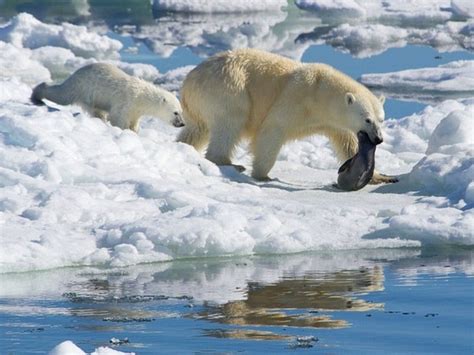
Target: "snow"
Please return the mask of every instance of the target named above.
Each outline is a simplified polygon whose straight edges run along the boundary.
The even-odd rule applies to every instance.
[[[388,73],[374,74],[365,74],[361,76],[361,82],[371,88],[379,90],[383,92],[404,97],[413,97],[414,94],[418,97],[464,97],[474,96],[474,60],[456,61],[441,65],[435,68],[428,68],[414,69]]]
[[[10,43],[17,47],[23,47],[33,49],[48,45],[58,47],[68,48],[77,55],[85,57],[94,57],[102,59],[114,59],[118,58],[118,51],[122,48],[122,44],[118,41],[89,31],[85,26],[77,26],[72,24],[66,23],[59,25],[44,24],[29,14],[25,13],[21,13],[13,18],[8,24],[0,29],[0,40]]]
[[[48,355],[87,355],[87,353],[83,351],[76,345],[72,341],[68,340],[59,344],[54,348],[50,351]],[[93,352],[89,355],[117,355],[136,354],[134,353],[128,353],[122,352],[106,347],[99,347]]]
[[[239,1],[217,0],[210,1],[204,0],[154,0],[152,2],[155,9],[161,11],[185,12],[198,13],[235,13],[244,12],[267,11],[277,11],[287,5],[287,0],[247,0]]]
[[[279,179],[266,183],[257,183],[246,174],[238,174],[231,168],[218,168],[189,146],[174,142],[178,130],[150,118],[144,120],[139,134],[118,129],[86,114],[79,107],[33,106],[29,102],[32,87],[40,81],[62,78],[83,64],[99,60],[104,52],[96,48],[97,58],[78,51],[75,43],[56,41],[45,43],[45,33],[62,31],[70,26],[46,25],[23,15],[19,15],[1,30],[0,75],[0,221],[1,227],[0,272],[22,271],[84,265],[118,267],[141,263],[209,256],[294,253],[303,251],[415,247],[425,245],[473,244],[473,151],[470,119],[474,105],[472,100],[448,100],[400,120],[388,119],[385,124],[385,141],[377,150],[377,167],[382,172],[400,175],[400,183],[386,186],[369,186],[358,192],[344,193],[333,188],[339,164],[325,138],[317,136],[284,146],[270,175]],[[130,73],[158,83],[176,92],[191,65],[162,74],[151,66],[110,60]],[[455,62],[416,76],[427,81],[437,76],[451,80],[449,75],[440,74],[437,70],[466,70],[466,62]],[[246,145],[237,148],[237,162],[251,168]],[[74,26],[78,38],[89,31]],[[449,85],[437,82],[439,89],[453,88],[453,80]]]

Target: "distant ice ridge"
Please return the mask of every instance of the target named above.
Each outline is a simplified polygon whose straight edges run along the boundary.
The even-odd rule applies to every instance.
[[[474,61],[464,60],[466,61],[455,61],[433,68],[427,68],[407,70],[396,72],[376,74],[365,74],[361,76],[361,82],[371,88],[379,90],[388,93],[392,96],[409,97],[413,98],[413,95],[421,99],[424,97],[452,97],[461,96],[465,97],[474,96]]]
[[[48,355],[88,355],[86,353],[70,340],[68,340],[59,344],[48,353]],[[128,353],[122,352],[112,349],[108,347],[100,347],[94,350],[90,355],[132,355],[136,353]]]
[[[244,12],[267,11],[272,11],[279,10],[288,4],[286,0],[236,0],[232,1],[226,0],[214,0],[210,1],[206,0],[152,0],[155,9],[163,11],[185,12],[202,13],[227,13]]]

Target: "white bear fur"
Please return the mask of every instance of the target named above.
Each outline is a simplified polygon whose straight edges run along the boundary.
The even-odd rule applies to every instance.
[[[254,155],[252,177],[261,180],[268,179],[268,173],[275,163],[279,150],[285,142],[315,134],[323,134],[329,138],[340,160],[344,161],[356,154],[358,147],[356,135],[359,130],[366,131],[373,143],[382,141],[381,124],[384,118],[383,98],[377,98],[366,87],[328,65],[320,64],[304,64],[273,54],[253,49],[242,49],[221,53],[205,61],[192,70],[185,79],[181,93],[184,120],[186,125],[177,140],[193,145],[198,150],[208,145],[206,158],[219,165],[231,165],[231,158],[234,147],[243,138],[248,138]],[[374,173],[374,182],[384,181],[384,176]]]
[[[61,105],[77,104],[92,115],[108,121],[113,125],[125,129],[129,129],[138,132],[140,118],[145,115],[158,117],[176,126],[182,126],[182,110],[178,99],[171,93],[150,83],[127,74],[113,65],[102,63],[94,63],[83,67],[79,69],[59,85],[49,85],[42,83],[33,90],[32,101],[40,105],[42,99],[47,99]]]

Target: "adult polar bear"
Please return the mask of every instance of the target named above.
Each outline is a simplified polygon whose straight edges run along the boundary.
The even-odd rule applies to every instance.
[[[268,180],[268,173],[275,163],[279,150],[285,142],[315,134],[324,134],[330,139],[340,160],[344,161],[354,156],[358,148],[357,131],[365,131],[374,144],[382,143],[381,124],[384,118],[383,97],[377,98],[365,87],[351,78],[327,65],[321,64],[304,64],[273,54],[253,49],[242,49],[221,53],[200,64],[189,73],[183,84],[181,96],[185,126],[178,137],[178,141],[187,143],[199,150],[209,142],[206,158],[219,165],[232,165],[231,158],[234,147],[241,138],[249,138],[251,150],[254,155],[252,177],[259,180]],[[372,183],[393,182],[394,178],[382,175],[375,172]],[[239,170],[244,168],[236,166]]]
[[[47,99],[62,105],[77,104],[92,115],[109,122],[113,125],[123,129],[129,129],[138,132],[140,118],[145,115],[156,116],[178,127],[183,126],[181,105],[176,97],[171,93],[150,83],[127,74],[113,65],[104,63],[94,63],[80,68],[69,77],[61,85],[49,85],[43,83],[34,88],[31,100],[36,104],[42,104],[42,99]]]

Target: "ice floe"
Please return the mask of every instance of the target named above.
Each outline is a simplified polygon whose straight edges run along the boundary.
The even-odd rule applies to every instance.
[[[85,352],[70,340],[68,340],[59,344],[50,351],[47,355],[87,355],[87,353]],[[94,350],[90,355],[128,355],[126,354],[132,355],[136,353],[127,353],[115,350],[108,347],[100,347]]]
[[[445,98],[470,97],[474,96],[474,61],[455,61],[433,68],[428,68],[414,69],[388,73],[374,74],[365,74],[360,77],[361,82],[369,87],[393,96],[413,99],[414,95],[420,101],[425,100]]]
[[[204,13],[226,13],[247,12],[280,10],[282,7],[287,5],[287,0],[249,0],[239,1],[217,0],[210,1],[204,0],[153,0],[152,2],[155,9],[161,11],[185,12]]]
[[[301,9],[323,15],[328,15],[338,17],[364,17],[382,19],[394,19],[397,21],[415,20],[420,21],[441,20],[450,18],[452,14],[449,0],[410,0],[406,1],[400,0],[367,0],[295,0],[295,4]],[[464,3],[459,8],[464,9]]]
[[[11,24],[29,22],[18,17],[0,30],[2,34],[0,61],[0,221],[1,227],[0,272],[21,271],[76,265],[106,265],[119,267],[138,263],[208,256],[290,253],[312,250],[330,250],[372,248],[414,247],[426,244],[473,244],[472,219],[472,142],[466,130],[473,129],[466,117],[472,116],[473,100],[455,101],[449,100],[399,120],[389,119],[385,125],[386,142],[377,149],[377,166],[383,173],[402,174],[400,184],[388,186],[371,186],[354,193],[342,193],[333,188],[339,166],[325,138],[313,137],[283,147],[272,175],[281,179],[267,183],[258,183],[230,168],[218,168],[189,146],[174,142],[178,130],[151,119],[144,120],[139,135],[110,126],[75,107],[35,107],[28,102],[32,86],[40,81],[61,77],[85,63],[98,60],[75,52],[75,44],[35,45],[5,33],[25,33]],[[179,68],[163,75],[150,66],[114,61],[125,70],[176,91],[190,67]],[[245,145],[237,149],[237,161],[245,165],[249,163]],[[60,33],[65,25],[52,28]]]
[[[451,134],[469,139],[441,120],[461,110],[472,110],[472,104],[448,102],[438,109],[430,108],[439,114],[422,113],[400,121],[387,121],[387,144],[378,150],[380,167],[389,166],[392,173],[409,173],[398,185],[368,188],[356,193],[339,193],[330,186],[336,178],[337,165],[324,138],[317,137],[286,147],[273,173],[287,181],[259,184],[228,169],[219,169],[186,145],[174,143],[175,130],[152,120],[147,122],[139,135],[112,127],[84,114],[73,115],[73,107],[53,112],[21,102],[8,102],[0,104],[1,166],[0,215],[2,226],[1,270],[5,272],[49,268],[70,265],[104,265],[119,266],[184,257],[296,252],[300,251],[413,246],[428,243],[454,243],[473,244],[474,238],[469,225],[473,210],[465,209],[471,165],[469,141],[452,144]],[[451,129],[443,138],[432,138],[435,153],[424,154],[437,125],[430,117]],[[438,176],[432,173],[449,157],[436,151],[450,148],[459,150],[455,163],[444,165]],[[313,144],[329,155],[307,154]],[[402,135],[406,144],[404,151],[398,141],[389,137],[396,134]],[[432,199],[429,186],[433,186],[439,196]],[[433,223],[422,222],[440,218],[435,229]],[[467,190],[462,192],[460,180]]]

